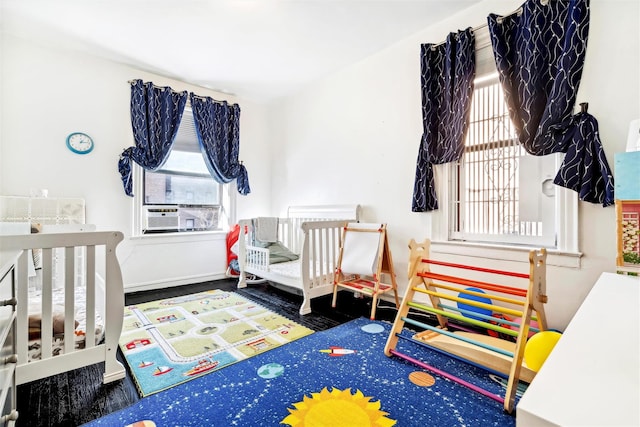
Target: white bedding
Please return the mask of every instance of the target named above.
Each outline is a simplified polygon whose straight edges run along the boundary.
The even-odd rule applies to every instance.
[[[300,259],[292,261],[279,263],[269,265],[269,270],[273,273],[278,275],[295,279],[300,277]]]
[[[300,260],[294,260],[296,261],[282,262],[283,263],[270,264],[269,267],[270,272],[284,277],[297,279],[300,278],[301,267],[300,264]],[[318,260],[316,263],[316,272],[321,273],[321,265]],[[334,274],[334,268],[332,265],[330,271],[325,273]]]

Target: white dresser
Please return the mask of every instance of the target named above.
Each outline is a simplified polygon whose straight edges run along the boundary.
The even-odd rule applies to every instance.
[[[553,350],[519,402],[516,409],[516,423],[518,427],[531,426],[640,426],[640,278],[609,273],[603,273],[587,296]]]
[[[16,409],[16,395],[15,376],[17,361],[17,356],[15,350],[16,304],[16,295],[15,288],[16,284],[15,265],[20,252],[10,252],[2,251],[0,255],[0,388],[0,426],[13,426],[18,416]]]

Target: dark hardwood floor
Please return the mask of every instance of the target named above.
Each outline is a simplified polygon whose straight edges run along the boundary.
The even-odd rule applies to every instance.
[[[102,384],[102,364],[97,364],[22,385],[17,387],[18,427],[62,427],[77,426],[131,405],[140,399],[135,386],[128,372],[125,379],[108,384]],[[236,280],[227,279],[164,289],[126,294],[125,304],[129,305],[212,289],[235,291],[265,307],[316,331],[325,330],[359,317],[369,317],[371,306],[371,298],[355,298],[351,292],[340,292],[336,309],[331,308],[331,296],[317,298],[312,301],[312,313],[304,316],[299,315],[298,310],[303,298],[267,284],[254,284],[244,289],[236,290]],[[381,300],[378,305],[376,319],[393,321],[397,312],[393,305]],[[118,358],[126,366],[119,350]]]

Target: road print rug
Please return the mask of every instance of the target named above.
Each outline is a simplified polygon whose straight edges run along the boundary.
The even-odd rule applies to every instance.
[[[215,371],[239,361],[246,359],[313,333],[313,331],[265,308],[235,293],[217,290],[203,292],[125,307],[123,329],[119,345],[142,397],[150,395]]]

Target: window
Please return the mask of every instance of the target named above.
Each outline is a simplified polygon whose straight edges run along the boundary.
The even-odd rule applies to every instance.
[[[174,148],[165,164],[162,168],[156,171],[144,171],[144,205],[159,205],[170,204],[187,205],[191,204],[204,205],[219,205],[220,184],[216,183],[211,177],[200,152],[193,152],[179,151]]]
[[[510,119],[488,39],[488,34],[476,34],[476,79],[470,114],[470,123],[465,144],[465,153],[459,162],[442,165],[435,171],[439,174],[438,192],[443,212],[436,213],[434,235],[439,240],[454,243],[463,243],[535,247],[543,247],[565,251],[577,252],[577,197],[570,191],[553,184],[553,180],[562,160],[561,154],[537,157],[528,154],[518,143],[514,127]]]
[[[133,182],[141,182],[136,195],[139,215],[138,234],[221,230],[224,223],[221,219],[226,191],[226,186],[219,184],[211,177],[201,153],[195,130],[195,125],[191,109],[186,107],[169,157],[163,166],[155,171],[148,171],[138,167],[140,179]]]
[[[553,180],[556,170],[556,156],[535,157],[528,154],[518,142],[514,127],[510,119],[497,73],[477,78],[470,113],[470,123],[465,145],[465,152],[461,161],[453,166],[451,193],[451,209],[450,236],[451,240],[509,243],[524,243],[540,246],[555,247],[555,187]]]

